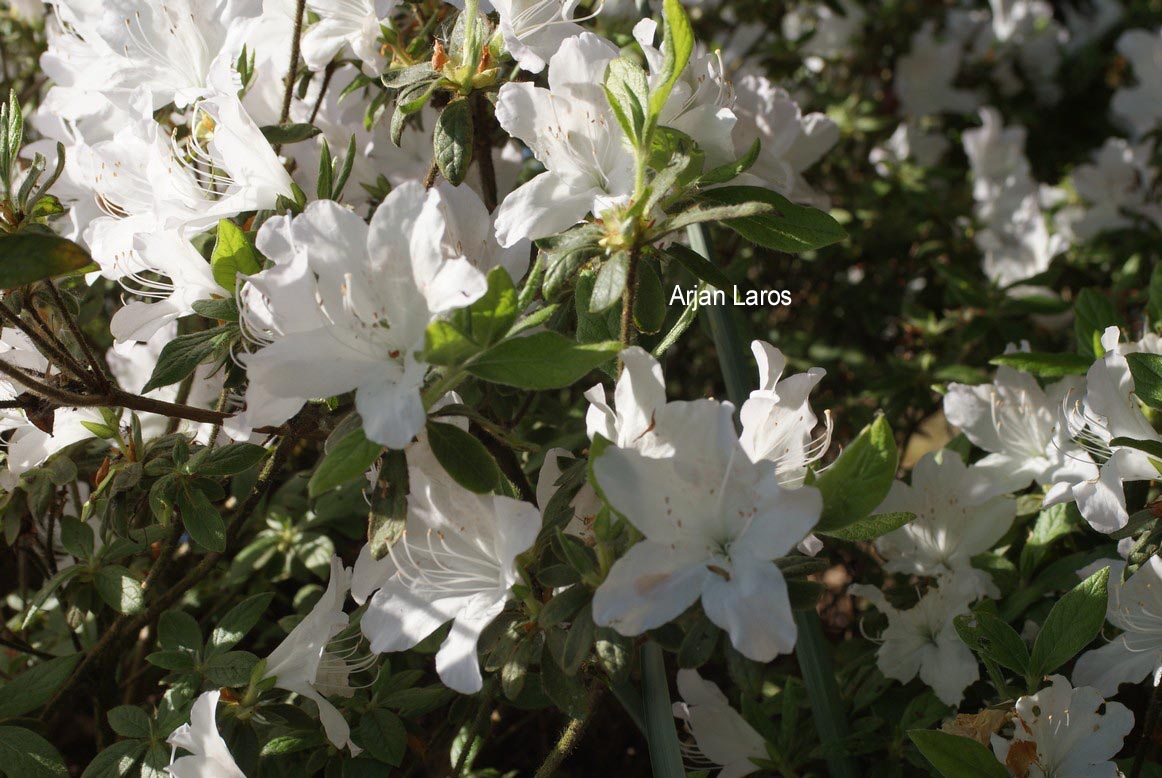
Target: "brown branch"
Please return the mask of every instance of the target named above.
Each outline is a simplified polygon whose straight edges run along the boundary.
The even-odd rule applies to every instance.
[[[59,368],[74,374],[80,380],[85,380],[87,372],[83,368],[62,345],[49,339],[50,335],[44,334],[24,321],[4,304],[0,303],[0,317],[25,334],[45,357]]]
[[[46,283],[52,297],[66,323],[67,327],[83,353],[96,380],[98,388],[103,391],[110,391],[114,387],[102,364],[93,351],[87,339],[68,310],[64,299],[58,288],[52,280],[48,279]]]
[[[284,124],[289,120],[294,88],[300,57],[303,21],[305,13],[306,0],[297,0],[288,72],[286,77],[283,101],[280,113],[279,124]],[[281,144],[276,144],[274,148],[276,155],[281,149]]]

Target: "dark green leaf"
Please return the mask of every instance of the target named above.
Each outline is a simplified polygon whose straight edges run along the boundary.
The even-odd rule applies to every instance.
[[[0,728],[0,769],[13,778],[66,778],[69,774],[64,765],[62,757],[50,743],[30,730],[19,727],[5,726]]]
[[[1087,288],[1080,291],[1074,304],[1074,324],[1080,353],[1088,357],[1095,357],[1095,346],[1100,347],[1100,338],[1105,329],[1110,326],[1124,326],[1124,322],[1111,301],[1102,293],[1094,289]]]
[[[104,601],[119,613],[130,614],[139,612],[144,607],[144,593],[141,586],[141,582],[124,567],[116,565],[99,568],[94,577],[94,582],[97,592]]]
[[[1010,669],[1023,677],[1028,671],[1030,658],[1028,649],[1020,635],[1008,624],[995,615],[983,610],[954,617],[954,626],[962,641],[980,656]]]
[[[660,279],[650,263],[643,261],[639,261],[637,284],[633,312],[634,324],[641,333],[656,333],[663,327],[667,312],[667,302]]]
[[[225,325],[207,330],[179,336],[165,344],[149,380],[143,388],[142,393],[178,382],[194,371],[198,365],[216,355],[238,335],[238,326]]]
[[[209,642],[211,651],[222,651],[232,648],[248,633],[263,615],[273,598],[273,592],[266,592],[249,597],[231,608],[221,619],[212,631]]]
[[[913,730],[908,732],[909,737],[925,757],[944,778],[1008,778],[1009,772],[996,758],[988,748],[973,739],[934,730]]]
[[[204,674],[214,685],[230,687],[240,687],[245,686],[249,683],[252,671],[259,660],[256,655],[243,651],[228,651],[207,658],[204,668]]]
[[[334,442],[329,440],[324,457],[310,479],[308,485],[308,492],[311,497],[316,497],[353,479],[364,475],[373,465],[383,449],[381,445],[368,441],[361,427],[356,427]]]
[[[177,505],[184,528],[194,542],[210,551],[223,552],[226,546],[226,532],[224,522],[219,512],[206,495],[199,489],[192,487],[187,483],[183,483],[177,490],[176,495]]]
[[[757,202],[773,206],[773,211],[761,215],[725,221],[724,224],[752,242],[768,248],[791,253],[813,250],[841,241],[846,237],[846,232],[830,215],[817,209],[794,204],[775,192],[758,187],[742,186],[730,186],[703,191],[695,202],[707,204],[730,205]]]
[[[675,243],[665,248],[665,254],[680,265],[697,278],[718,289],[726,291],[733,289],[733,284],[729,279],[718,267],[696,252],[682,244]]]
[[[359,742],[370,755],[381,762],[397,767],[401,764],[406,753],[407,739],[407,732],[399,716],[389,711],[380,708],[363,715],[359,724]]]
[[[906,524],[915,518],[915,514],[904,512],[870,515],[844,527],[827,531],[817,530],[819,534],[847,541],[866,541],[873,540]]]
[[[623,252],[618,252],[605,260],[600,266],[589,300],[589,314],[598,314],[620,303],[624,293],[628,274],[629,256]]]
[[[448,474],[459,484],[470,491],[478,493],[487,493],[495,489],[500,480],[500,471],[492,456],[481,442],[467,431],[455,425],[429,420],[426,426],[428,441],[434,455]]]
[[[433,139],[434,159],[441,173],[450,184],[457,185],[462,183],[472,160],[474,128],[471,103],[468,98],[458,98],[447,105],[440,114],[436,123]]]
[[[526,336],[513,338],[497,344],[481,355],[468,366],[469,372],[486,381],[529,390],[543,390],[561,388],[571,385],[618,353],[622,346],[617,342],[578,344],[555,332],[543,331]]]
[[[824,533],[841,530],[865,518],[884,500],[894,480],[898,461],[898,452],[891,430],[885,418],[881,416],[862,431],[833,464],[817,478],[814,484],[823,495],[823,510],[815,530]]]
[[[261,446],[248,443],[235,443],[201,450],[189,461],[188,468],[190,472],[204,476],[225,476],[238,474],[258,464],[267,455],[267,450]]]
[[[139,707],[132,705],[122,705],[109,710],[107,717],[111,728],[119,735],[130,738],[150,738],[151,729],[149,715]]]
[[[1135,394],[1148,406],[1157,410],[1162,410],[1162,355],[1145,353],[1133,353],[1126,356],[1135,385]]]
[[[72,654],[50,659],[33,666],[0,688],[0,719],[11,718],[23,715],[37,709],[49,699],[70,675],[80,659],[81,654]]]
[[[26,232],[0,237],[0,289],[12,289],[38,281],[75,272],[92,264],[92,260],[87,251],[76,243],[51,234]]]
[[[1105,621],[1107,606],[1107,588],[1110,569],[1106,567],[1090,576],[1065,595],[1054,605],[1037,636],[1032,652],[1030,671],[1032,677],[1039,678],[1052,672],[1076,655],[1096,637]]]
[[[320,134],[321,130],[313,125],[305,123],[289,123],[263,126],[260,130],[268,142],[272,145],[290,144],[310,139]]]
[[[1048,378],[1056,378],[1071,375],[1085,375],[1093,360],[1079,354],[1069,354],[1026,352],[1015,352],[990,359],[990,364],[1009,367],[1038,376]]]

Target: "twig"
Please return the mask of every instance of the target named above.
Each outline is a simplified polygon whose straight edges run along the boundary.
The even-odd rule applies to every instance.
[[[636,334],[633,322],[633,311],[636,299],[637,271],[640,251],[636,248],[629,252],[627,263],[627,271],[622,301],[622,307],[620,323],[620,340],[625,347],[633,345]],[[619,359],[619,374],[622,366]]]
[[[567,724],[554,748],[548,755],[535,774],[534,778],[554,778],[557,774],[560,766],[566,758],[578,744],[583,736],[593,710],[605,687],[597,680],[591,687],[584,716],[573,719]]]
[[[46,283],[52,297],[66,323],[69,330],[85,357],[101,391],[110,391],[113,385],[103,367],[74,318],[68,310],[64,299],[58,288],[52,280],[48,279]]]
[[[314,106],[308,120],[308,124],[314,124],[331,81],[336,67],[336,62],[332,62],[327,65],[325,70],[322,84]]]
[[[289,120],[295,82],[300,58],[301,41],[303,21],[305,13],[306,0],[297,0],[296,6],[289,65],[285,83],[285,90],[280,114],[279,125],[284,124]],[[274,146],[274,150],[277,155],[281,150],[281,143]]]
[[[425,189],[430,189],[434,186],[439,175],[439,169],[437,163],[433,161],[426,174],[423,183]]]
[[[86,377],[86,372],[80,364],[61,345],[50,340],[48,335],[41,332],[24,321],[0,302],[0,317],[24,333],[50,362],[54,362],[57,366],[73,374],[80,380],[84,381]]]

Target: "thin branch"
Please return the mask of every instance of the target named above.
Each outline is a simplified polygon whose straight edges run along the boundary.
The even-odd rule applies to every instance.
[[[297,0],[296,4],[295,17],[288,70],[285,82],[285,88],[282,107],[280,114],[279,124],[285,124],[289,119],[296,76],[299,64],[303,21],[305,13],[306,0]],[[276,144],[274,148],[277,155],[281,149],[281,144]]]
[[[594,708],[605,688],[600,681],[595,681],[590,690],[584,715],[573,719],[567,724],[554,748],[548,755],[535,774],[534,778],[552,778],[557,775],[560,767],[563,762],[579,743],[584,734]]]
[[[0,317],[25,334],[45,357],[59,368],[74,374],[77,379],[84,381],[86,377],[86,372],[83,368],[62,345],[49,339],[51,335],[43,334],[38,330],[30,325],[13,312],[5,305],[0,302]]]
[[[52,280],[48,279],[46,283],[52,297],[66,323],[69,330],[85,357],[101,391],[110,391],[113,386],[102,364],[93,351],[86,337],[80,329],[75,319],[68,310],[64,299],[58,288]]]

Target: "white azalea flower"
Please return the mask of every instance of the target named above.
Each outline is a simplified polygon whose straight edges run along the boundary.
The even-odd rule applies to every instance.
[[[1128,129],[1134,137],[1141,137],[1155,128],[1162,117],[1162,31],[1154,32],[1141,29],[1127,30],[1118,38],[1116,46],[1118,53],[1130,63],[1136,82],[1134,86],[1124,86],[1114,93],[1111,103],[1111,111],[1115,119]]]
[[[540,73],[565,40],[581,34],[584,30],[572,18],[580,0],[493,0],[492,4],[499,15],[499,32],[503,37],[505,48],[522,69],[532,73]],[[604,2],[599,2],[589,18],[599,13]],[[461,7],[463,2],[453,3]]]
[[[192,706],[190,722],[180,726],[169,735],[167,741],[174,749],[170,764],[164,770],[175,778],[245,778],[245,775],[234,760],[217,728],[215,714],[220,695],[218,690],[202,693]],[[187,751],[189,755],[176,757],[177,748]]]
[[[914,467],[910,486],[898,480],[875,513],[904,512],[914,513],[917,519],[875,540],[876,549],[886,558],[885,569],[892,572],[939,577],[955,576],[973,582],[973,587],[979,594],[1000,595],[986,573],[972,568],[970,558],[990,549],[1010,527],[1016,515],[1016,501],[1010,498],[997,496],[989,473],[966,465],[955,452],[944,450],[925,455]]]
[[[869,155],[869,159],[880,176],[887,177],[904,163],[909,162],[921,168],[935,167],[946,153],[950,145],[945,136],[932,132],[925,132],[914,121],[903,121],[896,129],[886,142],[873,148]]]
[[[956,616],[969,612],[969,606],[975,597],[971,583],[962,579],[947,580],[938,588],[930,590],[910,609],[902,611],[891,606],[882,592],[874,586],[856,584],[848,587],[848,593],[866,599],[888,618],[888,626],[879,638],[882,642],[877,651],[877,665],[886,677],[905,683],[917,676],[932,689],[940,700],[949,705],[957,705],[963,697],[964,690],[979,678],[979,666],[970,649],[960,640],[953,622]]]
[[[781,32],[791,41],[807,40],[798,49],[804,54],[806,66],[813,72],[822,72],[826,61],[843,59],[851,55],[854,38],[860,34],[868,14],[861,5],[853,0],[838,0],[843,13],[837,13],[826,5],[818,3],[796,3],[781,19]]]
[[[1028,195],[1009,213],[1010,221],[1004,224],[993,223],[975,234],[974,241],[985,254],[982,265],[985,275],[1000,287],[1004,288],[1047,271],[1053,258],[1064,252],[1068,247],[1068,240],[1062,235],[1051,234],[1036,195]],[[992,213],[1002,214],[1001,206],[995,205]]]
[[[825,454],[830,444],[831,432],[831,415],[826,411],[824,431],[816,436],[815,431],[819,421],[809,404],[809,393],[827,373],[821,368],[811,368],[805,373],[782,377],[787,361],[780,350],[765,342],[756,340],[750,344],[759,368],[759,388],[751,392],[739,411],[742,428],[740,442],[752,461],[767,460],[776,464],[780,485],[796,486],[802,483],[807,467]]]
[[[337,556],[331,556],[330,577],[325,592],[304,619],[298,623],[267,659],[265,678],[275,678],[275,686],[315,701],[327,737],[336,748],[349,748],[353,757],[363,750],[350,741],[350,728],[340,712],[325,698],[324,693],[350,697],[351,691],[346,683],[347,675],[359,666],[348,666],[344,657],[328,651],[328,645],[348,624],[349,617],[343,609],[351,583],[352,569],[344,567]]]
[[[692,769],[703,769],[707,763],[720,768],[717,778],[740,778],[759,769],[751,759],[769,759],[764,738],[729,704],[726,696],[717,685],[702,678],[696,670],[684,669],[678,671],[676,680],[681,702],[673,703],[673,715],[683,722],[695,742],[693,746],[683,744],[684,754]]]
[[[707,165],[714,166],[732,161],[736,155],[731,135],[737,118],[732,110],[735,99],[730,83],[724,78],[722,59],[715,53],[696,50],[675,83],[659,116],[659,124],[679,130],[690,136],[705,154]],[[640,20],[633,28],[633,35],[644,53],[649,69],[649,80],[652,90],[664,79],[664,54],[653,45],[657,34],[657,22],[649,18]]]
[[[1085,653],[1078,660],[1073,672],[1074,684],[1094,687],[1105,696],[1115,696],[1121,683],[1138,683],[1150,675],[1156,687],[1162,679],[1162,556],[1154,555],[1122,584],[1120,574],[1111,569],[1107,620],[1124,631],[1105,646]]]
[[[1094,466],[1088,454],[1067,437],[1061,409],[1064,398],[1071,392],[1077,391],[1084,381],[1078,377],[1067,377],[1043,390],[1033,376],[1001,365],[997,371],[993,382],[974,386],[951,383],[943,401],[944,413],[949,422],[960,429],[973,444],[990,454],[973,465],[1001,492],[1017,492],[1034,481],[1047,486],[1067,481],[1075,482],[1087,476]]]
[[[736,79],[734,84],[735,98],[733,110],[737,118],[735,136],[739,146],[746,148],[757,137],[761,143],[759,157],[747,172],[792,201],[824,208],[829,204],[826,196],[814,190],[802,175],[839,141],[840,133],[838,125],[823,113],[816,112],[805,115],[790,94],[761,75],[747,73]]]
[[[894,88],[900,103],[900,113],[907,117],[920,117],[944,113],[965,114],[976,108],[980,101],[979,96],[971,91],[954,88],[953,83],[958,76],[963,56],[962,44],[956,40],[936,41],[935,22],[929,20],[912,36],[909,52],[896,61]]]
[[[623,370],[616,383],[613,398],[615,409],[608,404],[604,386],[598,384],[586,391],[584,396],[590,403],[585,417],[588,436],[592,440],[599,434],[622,448],[632,448],[648,453],[654,449],[656,436],[655,413],[666,404],[664,380],[660,364],[646,350],[635,346],[621,351]]]
[[[425,471],[409,466],[410,489],[406,530],[381,560],[373,560],[369,546],[365,546],[356,564],[356,585],[352,593],[358,603],[369,603],[360,625],[374,653],[409,650],[450,620],[453,626],[436,655],[436,669],[444,685],[467,695],[481,690],[483,681],[475,647],[484,628],[502,611],[519,576],[514,559],[534,543],[542,522],[537,507],[505,496],[473,494],[444,478],[430,477]]]
[[[422,427],[425,417],[420,392],[428,367],[417,359],[427,326],[436,316],[479,299],[487,287],[484,275],[459,253],[464,248],[449,243],[449,215],[438,188],[426,192],[418,181],[394,189],[375,212],[369,225],[353,212],[332,201],[313,201],[299,217],[280,216],[269,219],[259,232],[257,246],[275,265],[250,278],[241,294],[244,322],[252,338],[269,345],[243,357],[250,379],[245,417],[237,425],[250,427],[281,424],[309,400],[353,391],[368,439],[402,449]]]
[[[1026,130],[1022,125],[1011,124],[1006,127],[999,111],[991,106],[980,109],[981,127],[964,131],[962,141],[973,174],[973,197],[977,204],[977,217],[987,224],[992,224],[996,218],[999,224],[1007,223],[1009,214],[1027,197],[1036,193],[1037,187],[1031,176],[1030,166],[1025,154]]]
[[[1113,760],[1133,726],[1135,716],[1121,703],[1105,701],[1095,689],[1088,687],[1073,688],[1063,676],[1050,676],[1051,685],[1032,695],[1021,697],[1015,705],[1016,718],[1012,739],[1006,739],[998,735],[992,735],[992,748],[998,759],[1007,765],[1014,745],[1021,744],[1023,751],[1016,761],[1026,767],[1028,776],[1039,778],[1116,778],[1121,774]]]
[[[349,52],[362,61],[364,72],[370,75],[378,75],[386,66],[387,60],[380,47],[380,26],[387,23],[399,0],[308,0],[307,7],[320,18],[304,32],[301,46],[304,61],[311,70],[322,70],[340,53]]]
[[[1073,187],[1086,205],[1065,209],[1059,220],[1076,241],[1086,241],[1104,232],[1131,227],[1137,220],[1134,216],[1144,217],[1156,224],[1162,224],[1162,207],[1152,200],[1151,192],[1156,174],[1150,163],[1153,153],[1152,140],[1134,146],[1121,138],[1109,138],[1092,156],[1093,162],[1080,165],[1072,172]]]
[[[496,120],[510,134],[525,143],[547,170],[507,195],[496,212],[496,236],[501,245],[508,248],[522,239],[536,239],[556,234],[579,222],[590,212],[598,213],[625,202],[634,190],[634,157],[601,87],[608,63],[619,55],[615,46],[590,32],[564,41],[549,62],[549,90],[524,82],[508,82],[500,88],[496,105]]]
[[[1080,391],[1069,393],[1063,402],[1070,435],[1103,462],[1089,478],[1069,485],[1069,489],[1056,489],[1046,503],[1075,500],[1082,515],[1091,526],[1099,532],[1111,533],[1126,525],[1128,516],[1122,482],[1158,479],[1159,473],[1148,454],[1134,448],[1109,445],[1114,438],[1125,437],[1143,441],[1162,441],[1144,415],[1134,394],[1134,381],[1125,357],[1118,345],[1120,334],[1116,326],[1105,329],[1101,342],[1106,354],[1094,362],[1087,374],[1084,396]]]
[[[779,488],[776,465],[768,461],[751,462],[733,430],[733,406],[706,400],[671,403],[655,411],[658,435],[673,452],[664,458],[649,458],[637,450],[609,447],[593,465],[597,486],[606,501],[646,537],[617,561],[593,597],[594,621],[631,637],[669,622],[700,600],[710,620],[728,632],[735,648],[750,659],[765,662],[794,649],[796,633],[784,578],[772,560],[789,552],[819,520],[821,495],[812,487],[789,490]]]

